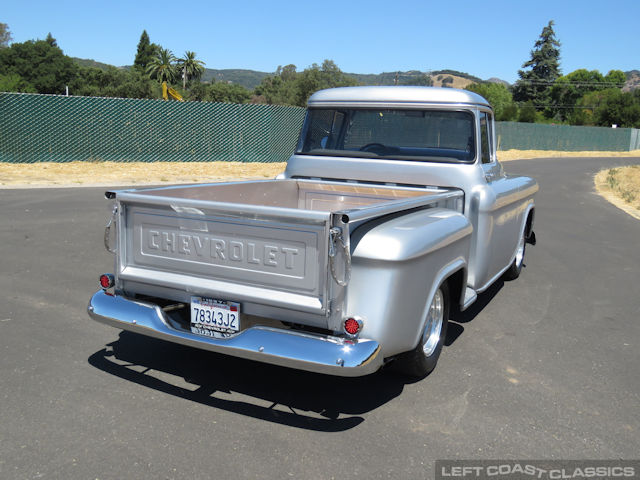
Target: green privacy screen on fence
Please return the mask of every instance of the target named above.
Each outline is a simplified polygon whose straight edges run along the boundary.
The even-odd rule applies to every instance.
[[[304,108],[262,105],[193,102],[174,102],[155,100],[102,98],[0,93],[0,162],[63,162],[79,160],[142,161],[216,161],[285,162],[294,150],[305,112]]]
[[[561,125],[551,125],[509,122],[497,122],[498,147],[502,150],[516,149],[521,150],[591,151],[626,151],[640,149],[638,129],[597,127],[584,127]]]
[[[286,161],[295,148],[305,109],[296,107],[198,102],[174,102],[155,100],[100,98],[7,93],[0,93],[0,161],[18,163],[100,160],[119,161],[216,161],[279,162]],[[597,150],[620,151],[640,148],[639,130],[592,127],[577,127],[499,122],[496,129],[501,149],[570,150]]]

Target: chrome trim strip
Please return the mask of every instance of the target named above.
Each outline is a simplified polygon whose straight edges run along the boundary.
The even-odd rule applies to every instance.
[[[122,202],[165,207],[172,206],[202,209],[208,213],[226,217],[241,217],[246,216],[263,220],[270,219],[276,219],[280,221],[292,221],[323,225],[327,223],[329,218],[329,212],[322,211],[302,210],[295,208],[256,205],[240,203],[234,203],[202,200],[145,194],[144,191],[117,191],[117,198]]]
[[[346,343],[341,338],[258,326],[250,328],[228,339],[217,339],[205,337],[172,328],[161,308],[152,303],[129,299],[119,295],[110,295],[100,290],[93,295],[88,306],[89,316],[96,321],[118,328],[193,347],[277,365],[319,373],[348,377],[365,375],[375,372],[382,366],[383,360],[379,344],[373,340],[361,339],[353,343]]]
[[[144,267],[126,266],[118,274],[118,281],[132,281],[180,290],[185,290],[189,292],[205,296],[211,296],[223,298],[231,298],[235,301],[265,303],[268,299],[268,304],[275,307],[288,308],[303,312],[318,314],[326,314],[326,308],[322,298],[293,293],[256,286],[244,285],[237,283],[193,276],[187,274],[168,272],[162,272],[162,275],[156,275],[151,283],[150,279],[153,274],[152,270]]]
[[[360,207],[344,210],[338,213],[343,213],[348,215],[350,221],[357,221],[366,220],[377,217],[415,208],[418,208],[457,198],[463,198],[464,193],[460,190],[456,189],[440,193],[431,194],[427,191],[424,196],[419,196],[408,199],[404,199],[386,202],[379,205]]]

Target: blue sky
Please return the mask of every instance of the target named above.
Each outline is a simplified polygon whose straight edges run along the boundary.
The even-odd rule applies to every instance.
[[[597,69],[604,73],[612,69],[640,69],[640,37],[637,32],[637,22],[640,17],[640,0],[622,0],[606,2],[564,0],[527,2],[515,0],[458,1],[404,0],[387,1],[333,0],[314,2],[284,0],[228,2],[193,0],[187,2],[143,1],[38,0],[5,4],[0,12],[0,22],[8,24],[15,43],[45,37],[50,31],[67,55],[95,60],[119,66],[132,64],[141,32],[145,28],[153,41],[181,56],[190,49],[211,68],[243,68],[271,72],[279,65],[296,64],[299,70],[331,58],[346,73],[379,73],[385,71],[456,69],[485,79],[496,77],[513,82],[544,26],[553,18],[557,37],[561,42],[561,67],[564,74],[579,68]]]

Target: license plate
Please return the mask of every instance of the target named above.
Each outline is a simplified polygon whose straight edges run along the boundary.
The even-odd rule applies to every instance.
[[[191,297],[191,332],[197,334],[217,338],[224,338],[239,331],[240,329],[240,307],[239,303],[229,302],[201,297]]]

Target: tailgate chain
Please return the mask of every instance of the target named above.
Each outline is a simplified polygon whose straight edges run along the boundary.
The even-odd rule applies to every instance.
[[[107,251],[111,253],[115,253],[115,247],[113,250],[110,246],[110,232],[111,228],[115,221],[118,209],[117,205],[113,206],[112,214],[105,228],[104,237],[104,245]]]
[[[342,235],[342,229],[335,227],[330,229],[329,260],[331,273],[333,278],[339,286],[346,287],[349,283],[351,272],[351,260],[350,249],[346,244]],[[336,244],[339,240],[345,260],[344,278],[342,280],[337,277],[335,265],[336,249]]]

